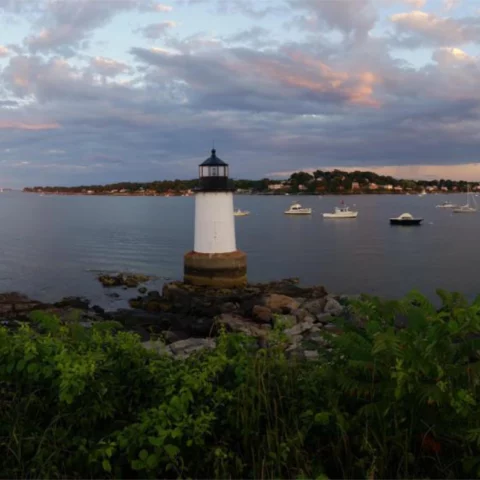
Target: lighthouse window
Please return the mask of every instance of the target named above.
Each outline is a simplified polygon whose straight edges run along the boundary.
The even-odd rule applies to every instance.
[[[218,168],[216,167],[212,167],[211,170],[211,176],[218,176]]]

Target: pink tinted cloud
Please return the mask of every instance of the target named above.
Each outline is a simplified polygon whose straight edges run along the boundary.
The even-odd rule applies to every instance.
[[[307,90],[313,93],[338,95],[343,98],[347,103],[372,107],[380,107],[380,102],[374,96],[374,86],[381,81],[376,75],[368,71],[357,73],[351,73],[334,69],[317,59],[301,52],[293,52],[289,54],[291,62],[287,63],[265,58],[256,60],[253,67],[256,74],[280,84],[285,87]],[[249,63],[244,67],[251,68]]]
[[[10,121],[0,121],[0,129],[24,130],[37,131],[46,130],[50,130],[60,128],[60,125],[57,123],[36,123],[38,124],[20,122]]]

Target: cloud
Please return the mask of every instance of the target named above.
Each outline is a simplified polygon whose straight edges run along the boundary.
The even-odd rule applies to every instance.
[[[331,1],[305,0],[289,0],[292,8],[296,10],[304,10],[308,14],[296,18],[297,25],[303,25],[304,28],[311,30],[317,30],[322,26],[337,30],[359,41],[365,39],[369,31],[374,27],[376,20],[376,14],[369,0],[353,0]]]
[[[93,70],[101,75],[110,77],[114,77],[118,75],[123,73],[127,73],[131,70],[129,66],[124,63],[116,61],[115,60],[102,57],[96,57],[91,60],[91,65]]]
[[[432,56],[433,59],[440,64],[445,65],[452,65],[460,63],[464,64],[466,62],[471,63],[475,63],[476,59],[468,54],[462,50],[458,48],[452,47],[442,47],[434,52]]]
[[[158,4],[154,7],[156,11],[161,12],[171,12],[173,9],[173,7],[168,5],[160,4]]]
[[[8,48],[4,46],[0,45],[0,57],[5,57],[9,55],[10,53]]]
[[[60,128],[60,125],[56,123],[51,123],[35,124],[19,122],[7,121],[0,121],[0,130],[6,130],[4,129],[13,130],[30,130],[34,131],[45,130],[50,130]]]
[[[458,7],[461,3],[461,0],[443,0],[444,10],[448,12],[449,11],[453,9]]]
[[[373,96],[375,85],[380,81],[374,74],[368,71],[351,73],[333,69],[316,58],[306,55],[299,51],[287,51],[282,54],[260,53],[245,49],[229,49],[194,55],[167,55],[144,49],[135,48],[131,51],[137,58],[148,64],[158,66],[157,72],[149,77],[153,82],[174,80],[181,82],[189,103],[204,104],[216,99],[217,106],[244,108],[262,108],[262,104],[269,103],[270,109],[282,111],[291,108],[291,103],[284,101],[296,99],[299,103],[333,103],[377,107],[380,102]]]
[[[151,39],[157,39],[161,37],[165,36],[168,31],[169,30],[177,26],[176,22],[172,21],[166,21],[158,23],[151,24],[137,30],[139,32],[146,38]]]
[[[272,46],[274,42],[271,40],[270,35],[268,30],[262,27],[254,26],[249,29],[238,32],[222,38],[226,44],[233,44],[238,43],[251,46],[257,48]]]
[[[480,18],[472,17],[458,18],[443,18],[431,13],[416,10],[411,12],[395,14],[391,16],[391,21],[393,22],[397,36],[393,39],[393,43],[410,48],[415,48],[425,46],[442,46],[461,45],[472,42],[477,42],[480,34]]]
[[[73,54],[73,49],[78,49],[82,41],[88,38],[94,30],[107,24],[113,17],[122,12],[133,10],[153,11],[158,5],[149,0],[116,0],[112,1],[94,0],[78,0],[74,2],[67,0],[53,0],[46,3],[44,13],[38,18],[34,32],[24,40],[32,53],[54,51],[69,55]]]

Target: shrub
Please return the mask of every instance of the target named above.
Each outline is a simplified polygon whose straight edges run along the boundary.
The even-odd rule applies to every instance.
[[[249,337],[221,333],[215,349],[195,354],[187,359],[176,359],[143,349],[136,334],[121,331],[113,321],[86,329],[73,322],[64,326],[56,318],[39,312],[16,332],[0,327],[0,464],[2,477],[20,478],[187,478],[469,478],[480,475],[480,412],[476,401],[480,368],[479,358],[480,299],[469,304],[459,295],[439,291],[443,306],[438,310],[415,291],[400,301],[385,301],[369,296],[351,304],[351,315],[357,322],[338,321],[343,335],[326,335],[332,344],[332,352],[322,350],[318,361],[298,361],[285,356],[285,338],[276,327],[268,348],[259,349]],[[409,328],[396,328],[399,318],[407,319]]]

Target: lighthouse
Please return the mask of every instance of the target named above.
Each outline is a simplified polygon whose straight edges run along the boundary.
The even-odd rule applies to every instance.
[[[229,165],[216,156],[216,150],[212,149],[211,156],[199,165],[199,185],[195,192],[195,219],[194,250],[184,255],[184,283],[217,288],[229,288],[246,286],[246,271],[247,267],[246,254],[236,248],[233,196],[234,190],[233,183],[229,178]]]

